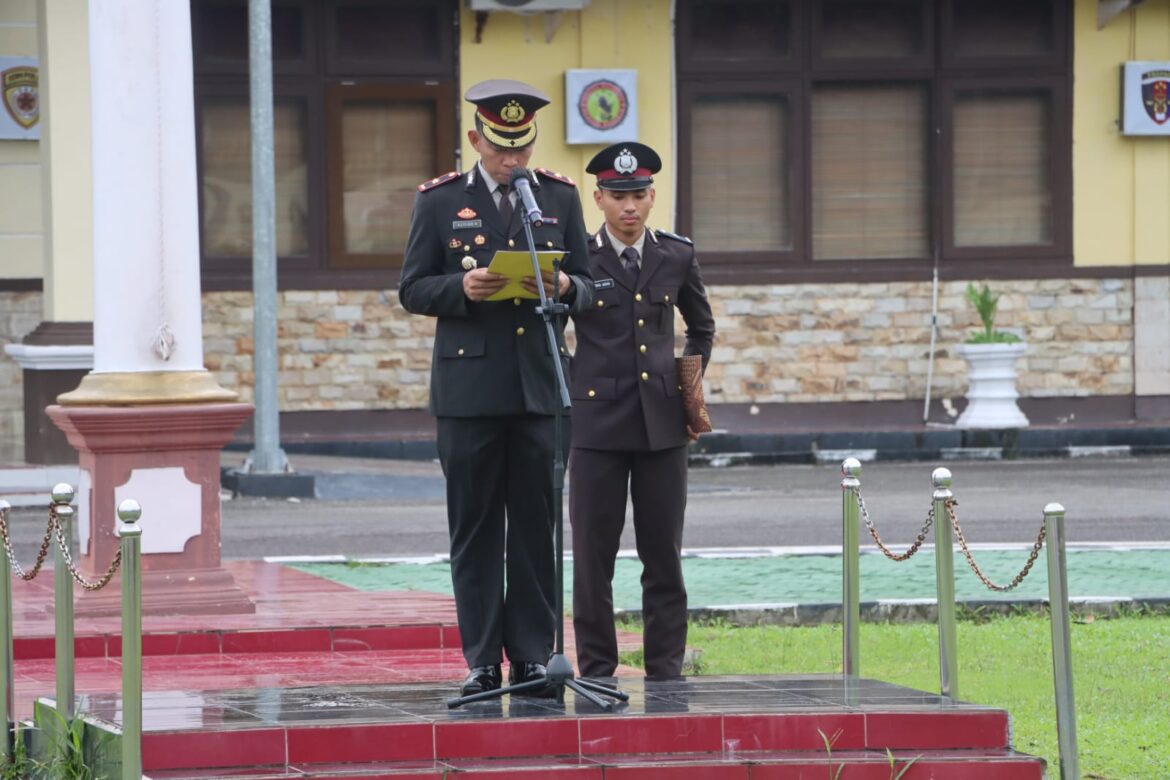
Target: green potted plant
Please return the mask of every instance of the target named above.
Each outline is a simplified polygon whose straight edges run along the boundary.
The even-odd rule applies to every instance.
[[[969,282],[966,288],[965,297],[977,312],[983,325],[983,331],[973,331],[965,343],[970,344],[1013,343],[1021,342],[1020,336],[1007,331],[995,330],[994,323],[1000,296],[992,294],[988,286],[985,282],[980,290],[974,284]]]
[[[957,347],[957,353],[967,361],[969,368],[967,397],[968,405],[955,424],[961,428],[997,429],[1026,427],[1029,423],[1017,404],[1016,375],[1015,362],[1026,351],[1026,344],[1017,334],[995,329],[995,320],[1000,296],[992,293],[985,282],[981,289],[968,282],[964,296],[978,314],[983,326],[982,330],[973,331],[965,342]]]

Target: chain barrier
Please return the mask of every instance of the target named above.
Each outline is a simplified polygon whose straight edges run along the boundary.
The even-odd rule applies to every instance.
[[[45,560],[56,525],[56,515],[55,508],[51,508],[48,524],[33,568],[26,572],[20,564],[15,554],[10,540],[8,524],[8,510],[0,510],[0,538],[2,538],[6,554],[14,572],[24,581],[32,581],[39,573]]]
[[[906,561],[916,554],[925,540],[933,523],[933,506],[928,510],[924,524],[916,539],[904,553],[894,553],[881,539],[873,522],[870,517],[859,488],[854,488],[854,492],[858,503],[861,515],[870,535],[881,552],[889,559],[896,562]]]
[[[955,511],[958,502],[953,497],[945,500],[946,512],[967,563],[977,577],[988,589],[998,592],[1008,592],[1018,587],[1030,572],[1045,542],[1046,529],[1043,523],[1027,560],[1020,572],[1006,585],[998,585],[988,577],[975,560],[966,540]],[[856,497],[862,518],[870,535],[881,552],[889,559],[896,562],[906,561],[918,552],[925,540],[933,524],[933,504],[928,513],[921,530],[912,544],[902,553],[895,553],[881,540],[875,525],[871,519],[859,487],[852,489]]]
[[[1027,577],[1043,547],[1046,536],[1046,526],[1042,524],[1036,541],[1024,566],[1006,586],[998,585],[990,580],[977,564],[968,546],[955,512],[955,508],[958,502],[954,498],[946,500],[946,510],[963,553],[971,569],[986,587],[997,592],[1007,592],[1013,590]]]
[[[108,584],[121,566],[121,549],[119,548],[105,574],[95,582],[88,581],[80,573],[71,555],[69,542],[64,538],[56,504],[50,504],[48,525],[33,568],[27,572],[21,567],[12,545],[9,532],[8,515],[7,510],[0,510],[0,538],[3,542],[6,554],[15,572],[25,581],[30,581],[38,575],[46,558],[49,547],[54,535],[72,578],[85,590],[94,591],[99,590]]]

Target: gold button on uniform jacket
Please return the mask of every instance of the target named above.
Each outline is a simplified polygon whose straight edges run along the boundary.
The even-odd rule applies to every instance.
[[[520,208],[515,208],[510,224],[505,226],[487,183],[482,181],[477,166],[460,176],[450,175],[420,185],[407,242],[398,298],[409,312],[437,317],[430,390],[430,411],[437,417],[468,417],[521,414],[553,414],[559,399],[547,336],[541,317],[535,313],[536,299],[471,302],[463,293],[464,258],[472,257],[477,267],[487,267],[496,250],[528,250]],[[588,268],[588,252],[577,188],[565,178],[539,168],[532,172],[533,191],[546,219],[533,235],[537,250],[568,250],[563,269],[574,285],[564,300],[577,312],[592,304],[592,288]],[[568,353],[562,349],[562,360],[568,376]],[[563,347],[562,327],[557,327],[558,344]]]
[[[603,228],[590,239],[590,265],[594,280],[594,305],[573,316],[577,343],[573,364],[573,448],[616,450],[659,450],[687,444],[686,425],[675,362],[675,308],[682,314],[686,329],[685,354],[700,354],[705,366],[710,356],[715,325],[691,241],[663,231],[647,231],[640,271],[636,283],[630,278]]]

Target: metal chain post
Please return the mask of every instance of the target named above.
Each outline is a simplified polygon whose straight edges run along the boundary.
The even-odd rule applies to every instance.
[[[9,556],[0,554],[0,651],[3,655],[0,673],[0,723],[3,727],[3,741],[0,747],[5,761],[10,761],[13,756],[14,671],[13,656],[12,585],[12,571]],[[9,502],[0,499],[0,525],[7,529]]]
[[[843,643],[843,673],[847,678],[859,675],[859,636],[860,614],[859,577],[860,543],[859,534],[859,499],[861,466],[860,461],[854,458],[846,458],[842,465],[842,523]]]
[[[936,563],[937,617],[939,646],[940,694],[955,699],[959,697],[958,674],[956,614],[953,553],[953,542],[950,525],[943,520],[949,505],[953,502],[952,475],[948,469],[939,467],[932,472],[934,524]]]
[[[1071,653],[1064,522],[1065,510],[1060,503],[1050,503],[1044,507],[1044,522],[1049,544],[1047,553],[1055,700],[1060,762],[1060,776],[1062,780],[1080,780],[1077,746]]]
[[[75,660],[73,583],[66,555],[67,551],[65,547],[72,539],[72,519],[75,511],[71,505],[75,497],[74,489],[66,483],[59,483],[53,487],[51,512],[55,515],[58,540],[54,553],[54,609],[55,631],[55,667],[57,710],[68,724],[75,718]]]
[[[67,482],[53,486],[47,529],[34,566],[28,573],[21,568],[12,546],[8,524],[9,503],[0,499],[0,540],[5,548],[0,557],[0,654],[0,724],[5,724],[0,760],[10,760],[13,749],[14,681],[12,611],[12,577],[14,570],[25,582],[34,579],[41,569],[54,533],[57,538],[54,554],[55,675],[57,712],[69,723],[76,717],[75,684],[75,639],[73,585],[74,581],[91,591],[103,588],[119,569],[129,546],[134,554],[134,587],[124,586],[123,595],[123,660],[124,735],[128,723],[137,735],[130,753],[130,766],[135,773],[123,776],[141,780],[141,614],[139,529],[133,524],[140,514],[137,503],[128,499],[119,506],[119,517],[126,523],[118,532],[125,538],[104,576],[96,582],[87,582],[76,568],[71,551],[74,490]],[[124,736],[124,762],[128,754]]]
[[[119,503],[117,513],[121,522],[118,531],[122,564],[122,699],[123,718],[122,729],[122,780],[142,780],[142,629],[140,537],[142,529],[136,524],[141,515],[141,506],[131,498]]]

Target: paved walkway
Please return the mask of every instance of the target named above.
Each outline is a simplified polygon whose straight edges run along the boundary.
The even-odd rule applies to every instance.
[[[762,607],[766,605],[840,604],[841,596],[841,556],[821,549],[802,550],[729,550],[688,552],[683,562],[691,608]],[[1086,546],[1071,547],[1066,553],[1070,596],[1074,600],[1132,601],[1164,603],[1170,600],[1170,544]],[[298,563],[296,567],[362,590],[417,590],[451,594],[449,564],[441,557],[389,563],[368,562]],[[863,602],[935,600],[935,550],[926,547],[908,562],[894,563],[875,551],[865,551],[861,557],[861,597]],[[968,567],[959,550],[955,550],[956,594],[958,601],[1034,601],[1048,598],[1046,551],[1042,551],[1026,580],[1014,591],[1001,594],[987,589]],[[976,560],[995,584],[1007,584],[1026,562],[1030,547],[978,546],[973,551]],[[627,552],[617,562],[614,584],[614,606],[623,610],[640,610],[640,563]],[[572,561],[566,563],[566,604],[571,604]]]

